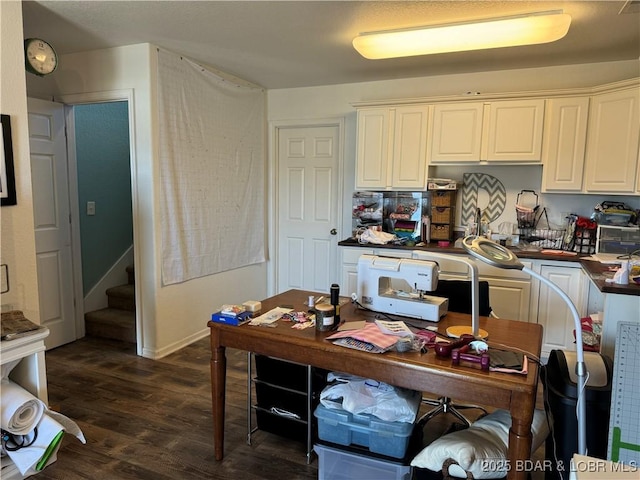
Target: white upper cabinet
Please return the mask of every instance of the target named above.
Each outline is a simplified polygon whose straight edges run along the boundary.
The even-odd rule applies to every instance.
[[[357,112],[358,130],[356,173],[356,188],[376,190],[396,189],[425,190],[427,183],[427,164],[426,157],[427,131],[430,107],[426,105],[409,105],[407,106],[361,108]]]
[[[611,92],[594,95],[591,100],[589,119],[587,148],[586,155],[585,188],[586,192],[617,193],[632,193],[638,190],[637,172],[638,164],[638,154],[640,135],[640,89],[633,87]]]
[[[357,113],[357,153],[356,176],[356,188],[365,189],[385,189],[387,185],[387,175],[389,160],[390,108],[386,107],[359,109]]]
[[[432,125],[432,137],[430,153],[430,162],[437,163],[471,161],[475,162],[480,161],[484,103],[479,102],[471,103],[447,104],[439,104],[434,106],[434,115]]]
[[[542,135],[545,99],[527,99],[484,102],[463,102],[451,104],[439,104],[434,106],[434,119],[432,129],[432,138],[429,161],[434,164],[489,161],[494,162],[517,163],[525,162],[532,163],[541,162]]]
[[[489,104],[489,109],[488,132],[486,160],[490,161],[513,162],[541,162],[542,139],[545,99],[535,99],[533,100],[521,100],[493,102]]]
[[[547,100],[545,115],[545,121],[543,147],[543,168],[542,191],[571,191],[578,192],[582,191],[589,103],[589,97],[572,97],[570,98],[555,98]]]

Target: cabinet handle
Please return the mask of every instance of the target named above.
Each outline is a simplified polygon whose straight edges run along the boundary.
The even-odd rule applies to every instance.
[[[333,235],[337,235],[337,229],[334,228],[330,230],[330,234]]]

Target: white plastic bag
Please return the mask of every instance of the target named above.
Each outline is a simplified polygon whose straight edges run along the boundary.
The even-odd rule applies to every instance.
[[[335,409],[343,409],[354,414],[371,414],[384,421],[414,423],[421,401],[421,393],[417,391],[396,387],[378,381],[347,374],[332,372],[327,377],[329,382],[336,382],[329,385],[321,392],[320,401],[325,407]]]
[[[396,235],[385,232],[373,230],[374,229],[367,229],[359,236],[359,243],[364,244],[368,243],[373,244],[383,245],[391,242],[398,239]]]

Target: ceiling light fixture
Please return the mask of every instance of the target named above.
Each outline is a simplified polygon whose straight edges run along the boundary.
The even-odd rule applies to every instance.
[[[569,29],[571,17],[560,10],[555,10],[514,16],[429,26],[406,29],[363,33],[353,39],[353,47],[364,57],[370,59],[379,59],[497,48],[554,42],[564,37]]]

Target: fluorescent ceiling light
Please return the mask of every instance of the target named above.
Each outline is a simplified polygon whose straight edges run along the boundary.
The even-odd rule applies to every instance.
[[[378,59],[486,49],[554,42],[564,37],[568,31],[571,20],[571,16],[558,10],[475,21],[421,27],[408,29],[364,33],[353,39],[353,47],[364,57],[370,59]]]

